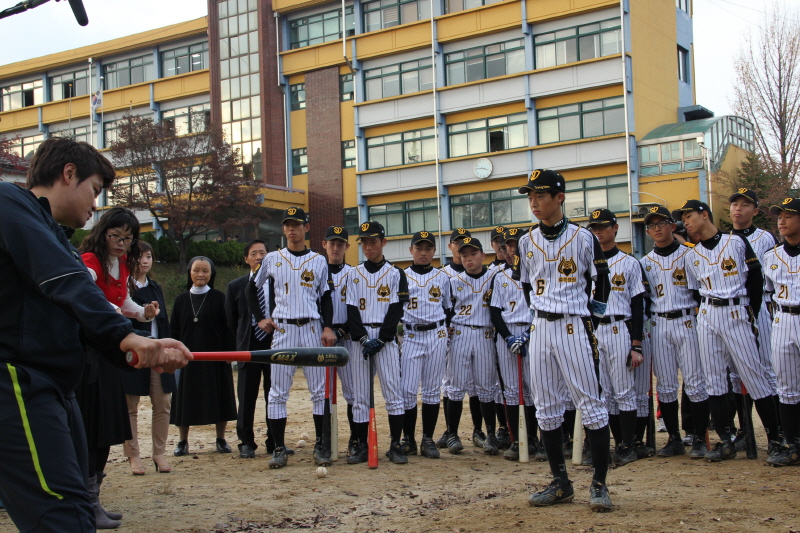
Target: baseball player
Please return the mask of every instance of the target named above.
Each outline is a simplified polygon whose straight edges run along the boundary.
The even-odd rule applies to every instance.
[[[490,238],[490,243],[495,254],[496,258],[487,265],[487,268],[492,269],[505,266],[507,262],[504,246],[504,233],[506,228],[502,226],[497,226],[491,231]]]
[[[397,327],[403,316],[405,304],[409,301],[407,279],[404,271],[388,262],[383,255],[383,249],[386,244],[385,231],[380,222],[368,221],[361,224],[359,236],[362,250],[366,260],[351,270],[346,279],[346,299],[350,336],[361,345],[364,357],[354,357],[349,361],[351,382],[354,397],[353,418],[357,431],[358,449],[356,454],[349,457],[348,462],[353,464],[367,458],[366,447],[368,434],[369,412],[369,380],[374,379],[369,370],[369,357],[375,357],[375,365],[381,385],[389,420],[391,443],[386,455],[395,464],[407,464],[407,456],[403,453],[400,442],[404,426],[404,409],[401,379],[399,348],[396,341]]]
[[[740,188],[729,198],[731,219],[733,224],[733,233],[746,237],[760,261],[766,252],[773,249],[777,241],[771,233],[754,225],[753,220],[759,213],[759,200],[755,191],[747,188]],[[778,404],[776,377],[772,367],[770,352],[770,344],[767,340],[771,337],[772,315],[769,308],[771,301],[770,294],[765,292],[757,325],[759,333],[759,354],[762,364],[767,371],[767,378],[772,388],[775,404]],[[731,379],[741,426],[741,414],[744,408],[751,409],[751,401],[746,402],[741,393],[741,380],[735,372],[731,372]],[[745,445],[745,435],[744,430],[739,428],[733,441],[738,450],[743,450]]]
[[[449,282],[450,276],[440,269],[433,268],[431,263],[435,255],[435,236],[426,230],[413,234],[410,250],[414,262],[405,271],[408,282],[409,298],[404,314],[404,335],[401,364],[402,388],[405,408],[404,435],[401,445],[405,454],[417,454],[415,431],[417,416],[417,396],[421,385],[422,391],[422,436],[420,452],[424,457],[439,458],[440,454],[432,437],[439,413],[440,391],[444,374],[448,341],[447,334],[446,312],[452,308]]]
[[[778,231],[784,241],[765,254],[763,264],[768,290],[774,291],[774,310],[775,314],[771,340],[771,350],[773,367],[776,373],[782,423],[787,445],[767,458],[767,463],[774,466],[784,466],[800,464],[800,276],[800,202],[799,198],[785,198],[782,205],[771,207],[770,212],[778,217]]]
[[[707,461],[719,461],[735,457],[736,453],[729,424],[730,416],[727,398],[728,386],[726,377],[728,368],[738,373],[752,398],[768,437],[770,455],[779,450],[777,413],[766,371],[758,353],[758,344],[754,328],[761,306],[763,286],[763,277],[759,261],[746,238],[732,233],[724,234],[715,227],[707,204],[697,200],[689,200],[672,213],[674,218],[681,217],[689,234],[699,234],[700,241],[687,256],[687,274],[700,282],[701,305],[697,323],[701,359],[706,378],[710,409],[720,441],[704,455]]]
[[[331,226],[326,231],[322,244],[328,258],[328,269],[333,286],[332,299],[332,329],[338,339],[337,344],[349,348],[349,337],[347,325],[347,316],[345,280],[352,267],[345,263],[345,254],[350,246],[348,239],[350,233],[342,226]],[[350,436],[348,440],[348,453],[355,453],[355,428],[353,422],[353,396],[349,369],[347,365],[337,371],[340,381],[343,395],[347,404],[347,416],[350,429]],[[339,446],[334,441],[333,446]]]
[[[680,370],[692,415],[693,427],[687,431],[693,435],[690,457],[694,459],[703,459],[706,453],[704,438],[707,428],[709,415],[708,396],[705,379],[700,358],[695,309],[699,302],[699,281],[687,275],[687,258],[691,257],[691,247],[680,244],[673,235],[675,225],[671,213],[664,207],[659,206],[651,209],[644,219],[647,234],[654,240],[654,249],[640,260],[651,289],[649,293],[652,326],[651,335],[654,372],[656,376],[660,410],[669,437],[666,445],[656,453],[660,457],[673,457],[685,453],[678,423],[678,370]]]
[[[601,320],[596,334],[600,356],[600,381],[609,413],[610,427],[617,445],[618,463],[622,466],[638,459],[634,444],[637,420],[637,406],[634,374],[633,369],[643,364],[642,341],[645,287],[643,282],[642,268],[636,259],[618,249],[615,242],[618,226],[615,214],[606,208],[592,211],[588,227],[598,240],[608,265],[611,287],[605,315]]]
[[[480,406],[480,401],[475,390],[474,383],[470,382],[467,389],[469,397],[469,407],[473,425],[473,429],[472,440],[474,445],[479,448],[483,448],[486,438],[486,436],[482,429],[483,421]],[[464,271],[458,251],[458,247],[462,239],[471,237],[471,233],[466,228],[457,228],[451,232],[450,240],[448,247],[452,254],[452,261],[441,269],[451,277]],[[442,384],[443,398],[442,403],[445,414],[447,411],[447,405],[449,401],[447,392],[449,387],[449,381],[446,373]],[[450,432],[448,427],[436,443],[438,448],[447,448],[447,440]]]
[[[305,247],[305,235],[311,228],[306,213],[300,207],[291,207],[284,211],[282,218],[282,228],[288,247],[267,254],[248,286],[247,298],[250,311],[258,322],[258,327],[265,331],[274,331],[272,348],[333,346],[338,338],[331,328],[332,320],[331,284],[327,262],[323,256]],[[272,371],[268,407],[268,416],[275,446],[269,467],[275,469],[287,466],[288,456],[284,440],[287,417],[286,406],[296,367],[287,365],[275,365]],[[316,442],[313,453],[315,464],[330,466],[330,443],[323,440],[325,369],[320,367],[303,367],[313,405],[313,417],[316,434]],[[270,317],[266,319],[257,299],[257,288],[269,283]]]
[[[492,282],[492,293],[490,305],[491,321],[497,332],[496,345],[498,364],[509,425],[515,432],[519,427],[519,416],[527,416],[527,432],[529,453],[535,454],[538,449],[537,426],[533,396],[529,386],[524,387],[524,406],[519,406],[519,384],[518,355],[527,356],[527,343],[530,332],[530,312],[526,304],[522,284],[515,277],[512,268],[498,268]],[[510,249],[516,250],[516,243],[524,233],[522,229],[512,228],[504,232],[503,244],[508,258],[517,257],[510,253]],[[510,460],[519,460],[518,436],[513,443],[504,453],[504,458]],[[523,384],[530,384],[530,365],[523,364]],[[501,403],[497,408],[498,412],[504,410]]]
[[[450,352],[446,370],[450,385],[447,392],[449,398],[446,415],[447,423],[450,433],[447,444],[450,454],[456,454],[464,449],[457,433],[462,412],[463,398],[472,380],[479,398],[481,411],[486,427],[486,437],[483,448],[486,455],[498,455],[499,443],[495,434],[496,412],[495,400],[497,392],[498,374],[495,360],[494,333],[489,310],[491,295],[491,281],[495,273],[482,265],[485,256],[481,242],[473,237],[465,237],[459,244],[458,251],[464,271],[450,278],[450,287],[453,300],[452,334]]]
[[[501,270],[506,268],[508,259],[504,239],[504,235],[506,228],[502,226],[497,226],[491,231],[490,238],[490,242],[495,254],[496,258],[487,265],[487,268],[491,270]],[[497,432],[496,436],[501,450],[508,450],[512,446],[511,437],[506,418],[506,412],[503,406],[503,395],[499,383],[497,387],[498,392],[498,396],[495,401],[496,405],[497,421]]]
[[[582,414],[594,460],[594,474],[590,489],[590,508],[598,512],[611,510],[612,506],[606,483],[610,438],[608,426],[608,413],[603,403],[598,378],[599,357],[593,323],[603,317],[610,289],[607,262],[596,238],[588,231],[569,221],[563,214],[565,179],[556,171],[536,169],[532,172],[527,183],[518,190],[522,194],[527,194],[532,212],[541,222],[519,241],[518,247],[520,279],[527,294],[533,316],[528,346],[532,388],[543,442],[554,479],[546,489],[530,496],[528,502],[534,506],[546,506],[574,500],[574,491],[566,469],[563,446],[564,398],[567,390]],[[592,279],[595,283],[594,297],[590,296]]]

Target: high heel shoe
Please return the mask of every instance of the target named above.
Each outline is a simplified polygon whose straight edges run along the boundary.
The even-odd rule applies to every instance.
[[[162,455],[161,457],[164,462],[164,464],[160,465],[159,464],[156,460],[154,455],[153,460],[155,467],[156,472],[161,473],[170,473],[171,469],[170,465],[166,464],[166,462]]]
[[[144,468],[139,457],[129,457],[128,460],[132,475],[136,476],[145,475]],[[134,464],[134,459],[137,463],[139,464]]]

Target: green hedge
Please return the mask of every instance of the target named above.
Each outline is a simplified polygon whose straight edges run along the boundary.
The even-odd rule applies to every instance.
[[[224,243],[207,240],[195,241],[190,244],[188,251],[187,260],[196,256],[207,256],[218,266],[236,266],[243,265],[244,252],[245,244],[232,241]],[[154,249],[157,261],[168,263],[173,263],[179,261],[179,252],[175,243],[166,235],[156,239],[153,232],[141,234],[141,240],[149,243]]]

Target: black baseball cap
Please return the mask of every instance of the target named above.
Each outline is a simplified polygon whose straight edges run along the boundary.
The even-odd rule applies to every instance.
[[[697,200],[692,199],[684,202],[682,206],[672,212],[673,219],[680,221],[683,213],[695,211],[700,212],[710,212],[709,206],[704,202]]]
[[[298,207],[290,207],[283,211],[282,224],[288,220],[298,221],[304,224],[308,224],[308,216],[302,208]]]
[[[730,196],[729,202],[733,202],[737,197],[743,197],[755,204],[757,208],[759,204],[759,200],[756,192],[751,189],[745,188],[744,187],[738,189],[735,193]]]
[[[467,247],[472,247],[478,249],[479,251],[483,251],[483,247],[481,242],[476,238],[469,237],[465,237],[459,244],[458,250],[459,252],[463,249]]]
[[[650,208],[648,213],[644,216],[644,224],[646,225],[650,219],[657,216],[662,217],[671,222],[675,222],[674,221],[672,214],[666,207],[662,206],[655,206]]]
[[[503,243],[506,243],[508,241],[519,241],[528,231],[524,228],[507,228],[503,235]]]
[[[471,237],[471,232],[464,228],[456,228],[451,232],[450,241],[451,243],[459,239],[467,237]]]
[[[777,216],[780,212],[784,211],[792,213],[800,213],[800,198],[794,198],[788,197],[783,200],[781,205],[775,205],[770,208],[770,213]]]
[[[529,191],[542,191],[555,190],[559,192],[565,192],[565,179],[557,171],[542,169],[536,169],[530,175],[527,184],[518,189],[520,194],[528,194]]]
[[[337,240],[348,241],[349,233],[344,227],[340,226],[330,226],[326,231],[324,238],[325,241]]]
[[[493,242],[496,240],[502,240],[505,229],[503,226],[496,226],[491,232],[491,236],[490,241]]]
[[[358,236],[359,238],[372,237],[385,238],[385,231],[383,226],[379,222],[373,221],[368,221],[360,224],[360,231]]]
[[[436,246],[435,237],[431,232],[425,231],[418,231],[412,236],[411,243],[412,246],[418,243],[423,242],[427,242],[431,244],[435,247]]]
[[[596,225],[601,226],[611,226],[617,223],[616,215],[610,210],[604,208],[592,211],[589,222],[587,223],[587,227],[591,227]]]

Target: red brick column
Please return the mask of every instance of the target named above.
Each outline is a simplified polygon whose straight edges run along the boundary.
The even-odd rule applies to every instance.
[[[278,69],[276,35],[276,20],[273,15],[272,0],[260,0],[258,4],[260,63],[261,104],[262,126],[262,148],[264,156],[263,163],[263,181],[269,184],[286,187],[286,159],[283,106],[283,93],[278,83]]]

